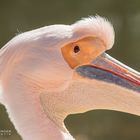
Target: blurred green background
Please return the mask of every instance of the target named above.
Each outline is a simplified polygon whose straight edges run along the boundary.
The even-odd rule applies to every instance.
[[[44,26],[52,24],[60,23],[65,24],[70,24],[78,20],[82,17],[99,14],[100,16],[104,16],[108,18],[113,24],[115,29],[116,35],[115,44],[112,50],[107,52],[111,55],[137,70],[140,70],[140,6],[140,0],[77,0],[0,0],[0,45],[1,47],[13,37],[17,34],[23,32]],[[140,140],[140,117],[119,112],[98,110],[97,111],[93,111],[82,114],[72,115],[66,118],[65,123],[67,127],[74,137],[78,140]],[[0,136],[0,140],[21,140],[20,136],[17,133],[9,119],[4,106],[0,105],[0,130],[11,130],[11,135]]]

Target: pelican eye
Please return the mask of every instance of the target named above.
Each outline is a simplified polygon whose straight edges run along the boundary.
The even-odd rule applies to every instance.
[[[83,38],[73,42],[71,42],[67,44],[61,48],[62,54],[65,60],[72,69],[73,69],[80,66],[85,65],[90,63],[94,60],[101,54],[105,51],[105,47],[101,40],[95,37],[86,37],[84,38]]]
[[[75,47],[74,45],[74,50],[73,48],[74,53],[78,53],[80,51],[80,47],[76,45]]]

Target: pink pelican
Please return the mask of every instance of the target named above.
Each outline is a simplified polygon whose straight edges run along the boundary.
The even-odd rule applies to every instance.
[[[10,118],[18,132],[22,136],[23,140],[74,140],[64,125],[64,119],[70,114],[80,113],[96,109],[105,109],[114,110],[131,113],[131,114],[140,115],[140,74],[136,71],[121,63],[104,52],[111,48],[114,42],[114,30],[111,24],[104,18],[97,16],[93,17],[85,18],[71,25],[52,25],[23,33],[15,37],[2,48],[0,52],[0,74],[1,84],[0,101],[6,108]]]

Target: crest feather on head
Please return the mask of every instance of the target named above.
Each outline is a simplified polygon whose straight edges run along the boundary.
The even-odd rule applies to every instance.
[[[114,29],[111,23],[106,19],[102,17],[98,16],[91,16],[87,18],[83,18],[79,21],[73,24],[73,28],[74,32],[78,35],[81,34],[81,36],[91,36],[96,37],[102,40],[105,45],[107,50],[112,48],[112,47],[114,43],[114,38],[115,36]]]

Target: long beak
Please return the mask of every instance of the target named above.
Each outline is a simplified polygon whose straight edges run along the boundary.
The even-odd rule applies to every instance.
[[[99,56],[96,60],[94,60],[91,64],[79,67],[76,71],[82,76],[85,77],[92,79],[94,79],[101,80],[106,82],[115,84],[121,86],[130,90],[132,90],[140,93],[140,73],[123,64],[110,56],[108,54],[104,53],[103,54]]]

